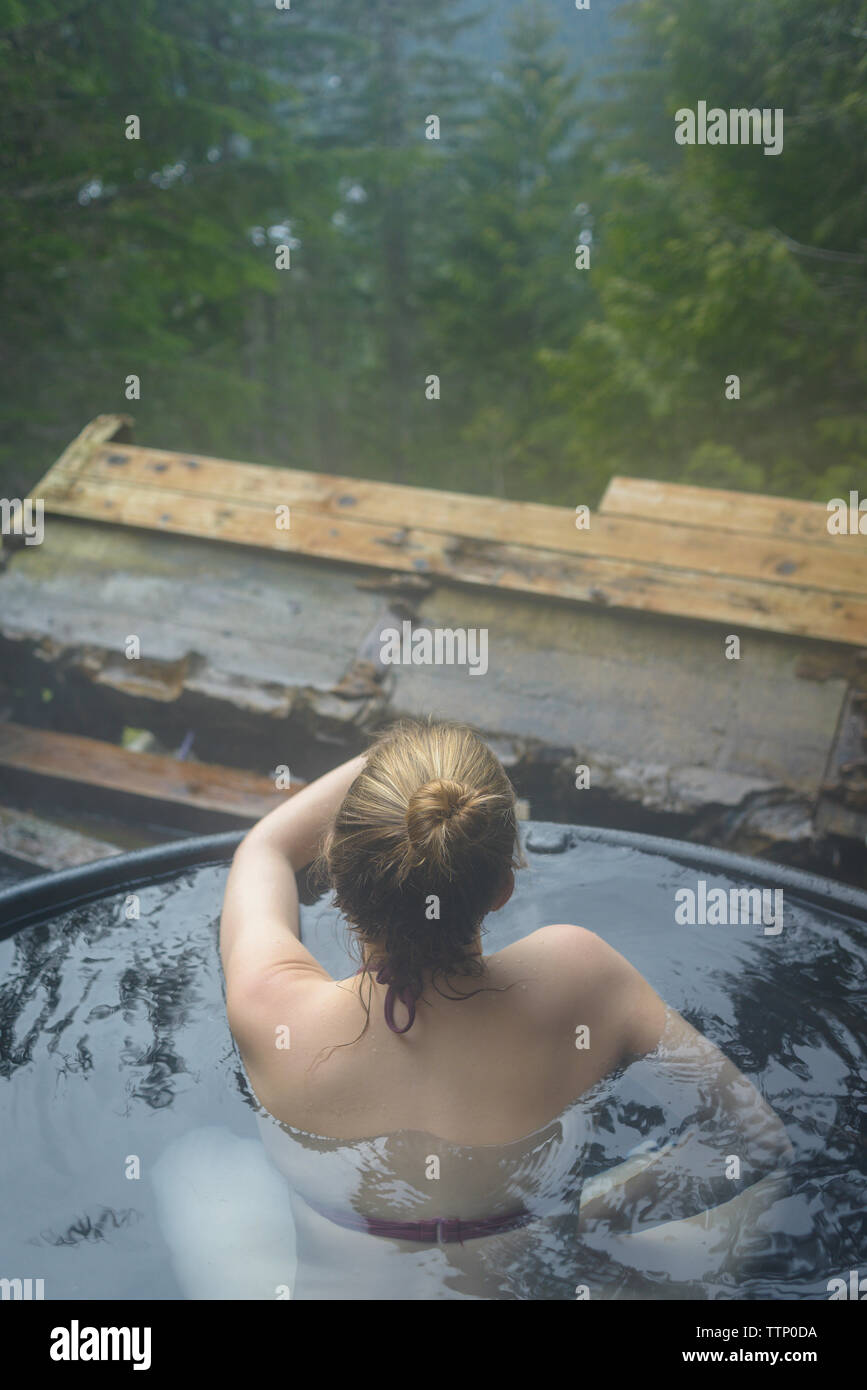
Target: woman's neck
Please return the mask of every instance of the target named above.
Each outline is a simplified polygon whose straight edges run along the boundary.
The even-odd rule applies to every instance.
[[[376,964],[382,965],[387,963],[387,958],[366,942],[362,948],[362,965],[365,970],[370,969],[371,965]],[[464,957],[483,958],[481,934],[477,933],[475,940],[467,947]],[[436,973],[431,969],[426,969],[421,972],[426,982]],[[460,976],[462,970],[458,968],[453,972],[455,976]]]

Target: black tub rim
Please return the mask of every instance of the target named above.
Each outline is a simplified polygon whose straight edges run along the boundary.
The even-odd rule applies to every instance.
[[[0,892],[0,941],[18,931],[122,889],[131,890],[167,879],[188,868],[222,864],[230,860],[246,832],[233,831],[175,841],[115,855],[80,866],[31,877]],[[521,841],[537,830],[553,836],[558,850],[596,844],[629,848],[704,869],[714,869],[731,878],[748,878],[753,885],[787,889],[811,903],[854,916],[867,924],[867,893],[855,887],[790,867],[684,841],[618,830],[533,821],[521,823]]]

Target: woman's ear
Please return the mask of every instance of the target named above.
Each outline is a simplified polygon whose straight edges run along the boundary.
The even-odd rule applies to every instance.
[[[501,909],[510,899],[513,893],[515,881],[514,877],[514,873],[510,868],[506,879],[501,889],[495,897],[489,910],[494,911]]]

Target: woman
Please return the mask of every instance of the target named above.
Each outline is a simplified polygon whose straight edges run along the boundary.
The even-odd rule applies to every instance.
[[[509,901],[519,860],[514,792],[498,760],[465,725],[403,722],[381,736],[369,751],[319,779],[255,825],[236,852],[226,888],[220,936],[229,1023],[263,1114],[263,1138],[273,1160],[289,1179],[298,1240],[297,1297],[529,1297],[521,1269],[551,1253],[555,1233],[562,1267],[563,1230],[577,1253],[577,1278],[587,1265],[594,1231],[606,1238],[685,1214],[679,1198],[699,1185],[701,1208],[741,1195],[789,1151],[780,1123],[737,1068],[668,1007],[643,977],[599,936],[571,923],[552,923],[486,958],[480,941],[483,919]],[[632,1160],[612,1178],[584,1188],[579,1229],[575,1217],[588,1138],[578,1101],[616,1069],[661,1050],[700,1103],[690,1118],[714,1134],[708,1145],[697,1127],[660,1153]],[[296,874],[317,858],[360,948],[360,971],[335,981],[300,941]],[[741,1175],[731,1175],[733,1152]]]

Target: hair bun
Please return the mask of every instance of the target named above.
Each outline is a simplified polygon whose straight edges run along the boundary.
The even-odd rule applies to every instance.
[[[443,778],[437,778],[425,783],[414,792],[407,807],[406,820],[409,839],[414,846],[421,847],[428,843],[432,835],[446,825],[455,822],[460,823],[464,818],[463,814],[476,799],[476,794],[460,782]]]

